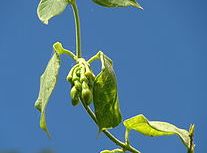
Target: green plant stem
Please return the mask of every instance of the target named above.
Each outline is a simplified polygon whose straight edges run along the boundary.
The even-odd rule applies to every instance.
[[[130,130],[126,128],[125,133],[125,142],[128,146],[130,143],[129,138],[129,134]]]
[[[76,56],[79,58],[81,58],[81,34],[80,25],[80,21],[78,9],[76,2],[76,0],[73,0],[73,2],[71,4],[74,16],[75,21],[76,35]]]
[[[75,21],[76,33],[76,56],[77,58],[81,58],[81,35],[80,24],[80,20],[79,16],[78,9],[76,2],[76,0],[73,0],[72,3],[71,3],[74,16]],[[103,130],[103,133],[112,141],[116,144],[123,148],[125,150],[127,150],[133,153],[140,153],[140,152],[131,146],[127,144],[126,144],[119,140],[114,136],[107,130]],[[89,106],[85,105],[82,101],[82,104],[89,115],[93,120],[97,125],[97,120],[95,115]],[[100,58],[100,55],[104,53],[100,52],[90,61],[92,61],[96,59],[96,58]]]
[[[65,54],[69,56],[74,60],[75,60],[76,62],[77,58],[72,52],[72,51],[64,49],[63,51],[62,49],[63,53],[64,54]]]
[[[107,130],[103,130],[102,132],[112,141],[117,145],[121,147],[125,150],[127,150],[133,153],[140,153],[139,151],[130,145],[122,142],[122,141],[119,140],[112,134]],[[89,106],[88,106],[82,102],[82,104],[84,108],[87,112],[89,115],[93,120],[96,124],[97,126],[97,121],[96,117],[94,113]]]

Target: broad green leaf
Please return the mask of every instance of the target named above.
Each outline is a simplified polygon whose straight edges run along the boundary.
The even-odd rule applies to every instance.
[[[146,117],[145,116],[141,114],[126,120],[123,123],[126,128],[130,130],[134,130],[147,136],[164,136],[173,135],[175,134],[179,136],[187,148],[190,148],[190,143],[191,141],[189,136],[189,132],[183,129],[177,128],[176,126],[166,122],[152,121],[148,121]]]
[[[40,2],[37,9],[37,13],[39,18],[44,24],[48,24],[48,22],[51,18],[60,14],[63,12],[69,3],[69,1],[67,0],[40,0]]]
[[[115,149],[113,150],[104,150],[99,153],[123,153],[125,152],[121,149]]]
[[[92,1],[99,5],[106,7],[126,7],[130,6],[135,7],[141,9],[143,9],[138,2],[135,1],[137,0],[94,0]]]
[[[102,63],[102,70],[97,76],[95,79],[93,89],[93,99],[94,103],[95,113],[99,127],[99,130],[104,130],[109,128],[113,128],[117,126],[118,126],[122,119],[120,111],[119,104],[117,89],[117,83],[115,74],[112,65],[112,63],[103,54]]]
[[[47,129],[45,113],[46,107],[48,103],[48,101],[56,84],[58,76],[58,74],[60,66],[60,59],[59,55],[55,52],[52,57],[48,63],[48,64],[43,74],[41,75],[40,80],[40,86],[39,95],[35,103],[35,107],[41,112],[40,121],[40,127],[49,135],[48,129]]]

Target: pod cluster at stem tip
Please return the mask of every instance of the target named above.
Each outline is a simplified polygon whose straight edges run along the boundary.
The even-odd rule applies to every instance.
[[[95,76],[90,67],[90,64],[83,59],[84,58],[80,58],[77,60],[77,64],[74,65],[71,69],[67,77],[67,81],[71,83],[71,85],[70,96],[72,101],[72,105],[75,106],[81,101],[88,105],[92,102],[93,98],[93,85],[95,78]]]

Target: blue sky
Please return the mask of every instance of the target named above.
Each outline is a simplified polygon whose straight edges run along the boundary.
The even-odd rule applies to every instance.
[[[95,5],[89,0],[82,1],[77,0],[81,17],[82,29],[83,57],[88,58],[100,50],[113,59],[118,82],[120,104],[124,120],[138,114],[143,114],[151,120],[167,121],[176,125],[181,128],[188,129],[190,123],[196,123],[195,141],[197,153],[207,153],[207,125],[206,121],[207,113],[207,79],[207,25],[206,8],[207,2],[203,0],[196,1],[190,0],[174,0],[140,1],[145,10],[143,12],[134,8],[106,9]],[[47,26],[42,24],[36,16],[37,0],[30,1],[26,0],[8,2],[4,0],[0,4],[1,28],[0,47],[1,52],[0,61],[0,99],[0,151],[16,150],[20,153],[37,153],[41,150],[49,148],[55,153],[73,152],[77,153],[84,152],[97,153],[103,149],[112,149],[117,147],[102,134],[98,135],[98,129],[88,117],[81,107],[72,107],[69,95],[70,86],[64,79],[74,62],[69,58],[63,55],[58,83],[47,109],[47,121],[52,137],[50,141],[39,127],[39,113],[34,109],[33,105],[37,97],[39,88],[39,78],[52,54],[52,44],[57,41],[61,41],[65,48],[75,50],[74,31],[74,25],[72,13],[70,7],[61,15],[52,19]],[[176,136],[155,138],[145,137],[133,131],[130,136],[133,144],[143,153],[157,152],[162,153],[186,152],[185,148]],[[112,131],[117,136],[123,140],[124,129],[121,125]]]

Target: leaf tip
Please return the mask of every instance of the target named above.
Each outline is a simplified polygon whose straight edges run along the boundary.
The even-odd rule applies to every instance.
[[[48,23],[48,20],[44,20],[38,13],[38,17],[41,22],[46,25],[48,25],[49,21]]]
[[[131,2],[131,6],[132,6],[139,9],[144,10],[144,9],[139,3],[135,2],[133,2],[132,4]]]
[[[191,124],[189,130],[190,137],[191,136],[195,135],[194,134],[195,128],[195,124]]]
[[[48,20],[41,20],[43,24],[48,25],[49,21],[48,23]]]
[[[41,112],[40,123],[40,128],[46,133],[49,138],[51,138],[49,131],[47,127],[46,121],[45,114],[44,112]]]
[[[138,4],[133,7],[135,7],[139,9],[144,10],[144,8]]]
[[[47,134],[48,138],[52,139],[51,138],[51,136],[49,132],[45,122],[40,121],[40,128]]]

